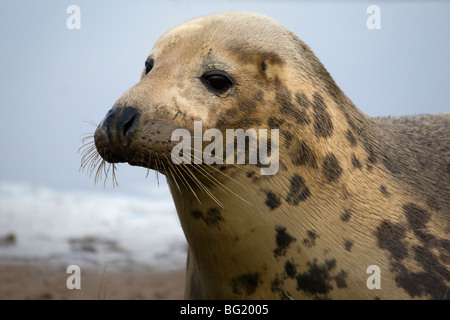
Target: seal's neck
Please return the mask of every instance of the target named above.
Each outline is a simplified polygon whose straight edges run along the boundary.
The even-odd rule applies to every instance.
[[[340,297],[335,288],[352,288],[346,297],[373,298],[375,293],[366,288],[366,269],[374,264],[387,271],[390,267],[388,256],[384,250],[372,251],[367,248],[377,248],[386,241],[385,234],[395,229],[395,221],[403,216],[406,187],[390,172],[399,168],[389,162],[390,147],[397,145],[381,127],[361,113],[350,103],[340,106],[333,97],[316,95],[310,97],[311,106],[304,113],[311,118],[300,125],[294,121],[286,121],[280,132],[280,170],[272,176],[259,176],[256,165],[228,166],[208,171],[216,180],[208,179],[203,188],[193,182],[188,188],[168,178],[176,207],[189,246],[187,298],[327,298]],[[394,287],[394,281],[384,282],[385,288]],[[265,286],[265,290],[255,290],[260,286]]]

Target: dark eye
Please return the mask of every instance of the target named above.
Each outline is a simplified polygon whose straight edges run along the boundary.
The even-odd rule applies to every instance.
[[[215,71],[210,71],[204,74],[201,78],[202,83],[206,86],[206,88],[214,93],[221,94],[229,90],[233,86],[233,82],[230,76],[226,72],[218,70],[213,70]]]
[[[154,59],[149,58],[149,59],[146,60],[145,65],[145,75],[149,73],[152,69],[154,64]]]

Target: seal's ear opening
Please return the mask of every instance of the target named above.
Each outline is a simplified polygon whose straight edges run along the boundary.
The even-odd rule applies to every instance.
[[[222,94],[229,90],[234,84],[232,79],[230,75],[223,71],[219,70],[214,70],[205,73],[200,79],[207,89],[212,92],[216,94]]]

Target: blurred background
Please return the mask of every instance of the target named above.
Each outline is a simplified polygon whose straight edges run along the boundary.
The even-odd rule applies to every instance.
[[[81,156],[78,151],[82,144],[83,134],[93,133],[96,128],[87,121],[99,122],[121,94],[138,81],[146,58],[157,39],[165,32],[175,26],[195,17],[223,11],[252,11],[270,16],[291,30],[310,46],[344,92],[362,111],[371,116],[450,112],[450,63],[450,2],[440,1],[135,1],[85,1],[79,0],[63,1],[1,0],[0,8],[0,259],[48,259],[70,264],[88,260],[95,265],[110,261],[147,264],[162,267],[183,267],[185,260],[185,243],[168,188],[161,174],[159,187],[153,172],[123,164],[118,166],[117,176],[119,187],[113,188],[111,181],[97,183],[87,173],[79,171]],[[370,15],[366,10],[371,5],[377,5],[381,11],[381,29],[368,29],[366,22]],[[69,30],[65,21],[72,15],[65,12],[71,4],[80,7],[80,29]]]

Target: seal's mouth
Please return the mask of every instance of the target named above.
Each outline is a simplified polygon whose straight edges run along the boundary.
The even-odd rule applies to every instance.
[[[133,166],[138,166],[155,170],[163,174],[167,173],[165,166],[169,166],[170,153],[175,143],[171,141],[171,134],[177,127],[162,120],[152,120],[145,118],[137,108],[126,106],[117,105],[108,111],[105,117],[97,127],[94,136],[86,137],[95,141],[85,142],[84,147],[82,163],[82,168],[87,168],[91,171],[103,169],[103,171],[118,163],[127,163]]]
[[[149,119],[136,108],[125,106],[115,105],[107,114],[97,127],[94,134],[86,136],[83,140],[83,144],[79,151],[82,155],[80,171],[86,170],[92,175],[95,171],[95,183],[104,179],[106,185],[107,178],[112,175],[113,186],[118,186],[115,172],[117,163],[127,163],[133,166],[138,166],[154,170],[159,173],[167,177],[181,194],[182,189],[192,193],[197,200],[199,200],[198,193],[204,193],[214,201],[221,206],[221,202],[210,189],[214,187],[219,189],[226,194],[234,195],[245,202],[248,202],[226,186],[224,181],[234,181],[233,177],[236,172],[242,173],[243,168],[235,168],[235,164],[225,164],[227,145],[223,146],[220,153],[214,152],[214,158],[222,159],[222,164],[208,163],[201,152],[206,150],[205,146],[206,142],[200,140],[200,147],[196,146],[196,136],[191,136],[191,131],[196,132],[195,120],[191,130],[185,128],[190,123],[184,123],[177,126],[169,121]],[[183,145],[180,141],[188,143],[189,147],[180,151],[176,147]],[[174,153],[177,160],[184,159],[185,154],[189,156],[189,161],[174,161]],[[180,130],[188,136],[179,135]],[[243,158],[249,158],[248,152]],[[234,140],[229,144],[234,146]],[[199,132],[203,132],[200,127]]]
[[[89,134],[84,137],[79,151],[82,155],[80,171],[88,171],[91,177],[95,172],[95,183],[103,179],[105,184],[108,178],[112,176],[113,187],[118,185],[116,174],[117,169],[116,164],[126,162],[134,166],[139,166],[149,169],[155,170],[157,179],[160,172],[173,182],[176,189],[181,193],[181,189],[189,190],[199,202],[198,192],[205,193],[220,206],[222,205],[215,195],[209,190],[211,185],[220,186],[223,192],[228,192],[247,202],[224,185],[220,180],[229,176],[222,172],[224,165],[219,170],[212,165],[205,168],[200,164],[185,164],[175,165],[171,158],[171,151],[177,142],[171,141],[172,132],[179,128],[162,120],[150,120],[144,117],[137,109],[129,107],[113,107],[98,126],[94,123],[91,123],[97,127],[94,134]],[[214,176],[219,173],[219,177]]]
[[[106,161],[110,163],[128,162],[131,166],[138,166],[159,171],[163,171],[158,167],[158,162],[165,161],[168,157],[170,160],[170,152],[175,144],[171,140],[171,134],[177,127],[161,120],[151,120],[144,117],[138,109],[130,107],[115,106],[109,111],[97,128],[94,135],[95,145],[100,156]]]

